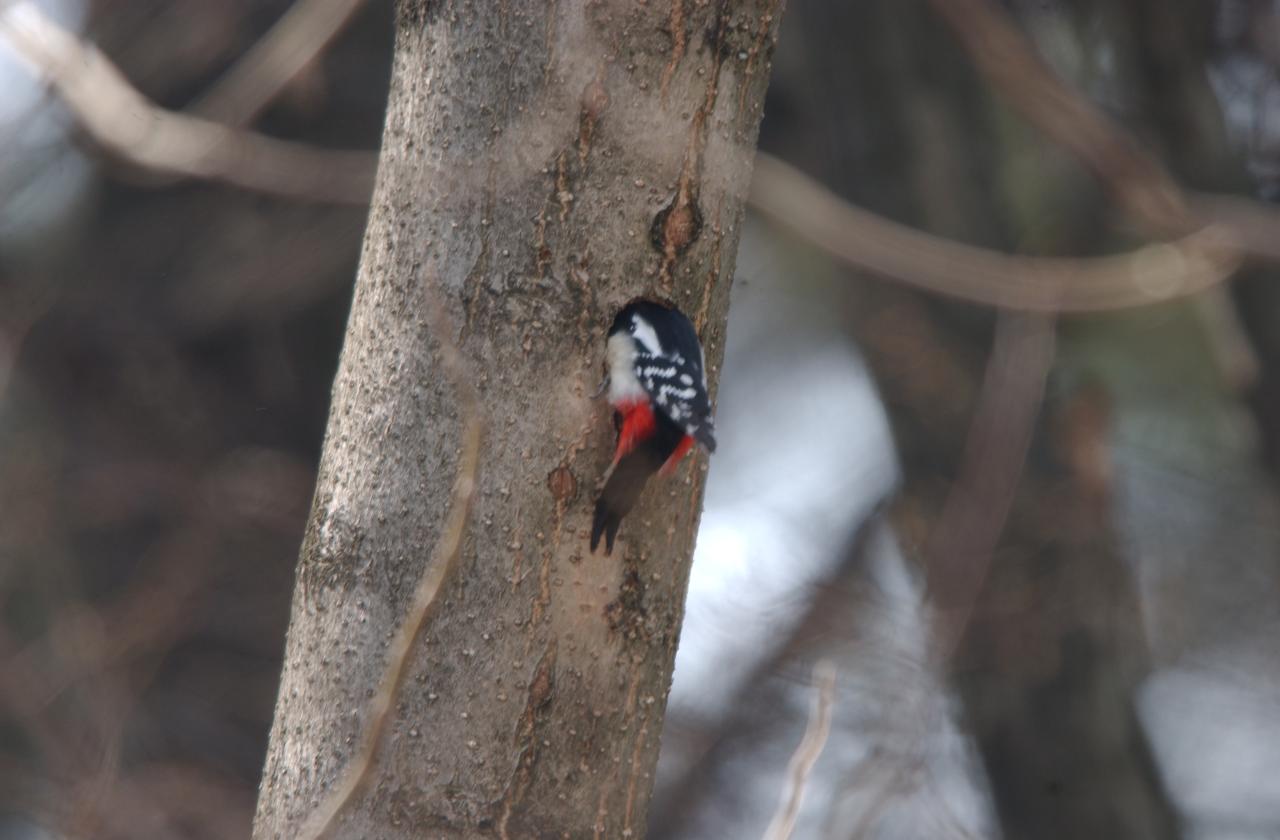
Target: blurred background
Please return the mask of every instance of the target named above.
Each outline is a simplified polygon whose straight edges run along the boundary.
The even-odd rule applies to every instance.
[[[953,300],[853,267],[759,213],[749,217],[739,258],[717,414],[722,446],[712,463],[649,832],[657,838],[763,837],[798,784],[804,789],[792,836],[806,838],[1277,838],[1280,829],[1280,286],[1266,261],[1249,261],[1227,285],[1156,305],[1051,318]],[[0,58],[0,838],[247,837],[272,713],[291,587],[366,215],[357,197],[273,196],[146,171],[86,136],[60,96],[6,40],[22,1],[0,8]],[[1152,238],[1118,169],[1041,130],[1010,90],[1017,57],[925,0],[791,0],[776,55],[760,146],[855,205],[938,238],[1012,253],[1083,258],[1132,251]],[[1280,5],[1269,0],[1005,0],[1023,40],[1189,194],[1280,200]],[[44,0],[34,4],[63,30],[96,45],[149,101],[321,149],[377,150],[391,60],[390,4],[275,0]],[[308,6],[299,70],[268,103],[224,95],[273,26]],[[1280,225],[1249,205],[1265,239]]]

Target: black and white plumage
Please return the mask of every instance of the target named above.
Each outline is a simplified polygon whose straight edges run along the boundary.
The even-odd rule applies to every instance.
[[[619,433],[613,469],[596,506],[591,538],[592,552],[604,535],[607,554],[611,552],[620,521],[632,509],[648,477],[661,469],[673,470],[696,441],[713,453],[716,445],[705,373],[705,355],[692,323],[676,308],[648,300],[634,300],[616,315],[607,337],[608,397]]]

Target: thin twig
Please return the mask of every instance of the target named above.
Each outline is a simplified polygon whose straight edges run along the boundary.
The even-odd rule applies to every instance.
[[[1089,258],[1042,258],[1010,255],[942,239],[888,220],[851,205],[793,167],[762,152],[757,156],[749,200],[752,207],[832,256],[848,264],[933,292],[1002,308],[1041,312],[1088,312],[1140,306],[1189,295],[1222,282],[1238,268],[1241,258],[1232,234],[1225,226],[1210,226],[1173,242],[1149,245],[1124,255]]]
[[[1135,223],[1159,236],[1179,236],[1214,225],[1226,227],[1244,255],[1274,262],[1280,259],[1280,214],[1268,205],[1234,196],[1199,195],[1186,191],[1135,139],[1084,95],[1060,78],[1038,53],[1035,46],[1007,10],[990,0],[931,0],[936,13],[946,20],[990,85],[1031,124],[1093,171]],[[1260,364],[1232,306],[1220,289],[1198,297],[1194,308],[1204,323],[1211,350],[1226,380],[1242,390],[1257,378]]]
[[[1188,191],[1186,195],[1188,204],[1202,223],[1226,227],[1248,257],[1272,263],[1280,263],[1280,209],[1243,196],[1206,193]]]
[[[21,0],[0,8],[0,33],[21,57],[32,63],[46,78],[92,141],[105,152],[128,164],[164,174],[223,181],[250,190],[295,198],[354,204],[369,203],[377,158],[373,152],[324,150],[232,128],[208,120],[161,109],[142,96],[98,49],[64,30],[28,0]]]
[[[874,787],[874,795],[864,807],[848,836],[856,840],[862,840],[870,836],[877,823],[895,799],[906,793],[910,792],[912,779],[918,774],[918,769],[912,765],[922,763],[919,760],[894,767],[883,781]],[[922,736],[916,736],[917,749],[923,748]]]
[[[1042,315],[1022,313],[1002,313],[997,322],[994,342],[987,364],[957,477],[924,547],[930,600],[936,612],[933,654],[937,663],[945,663],[959,643],[985,579],[989,563],[1010,512],[1032,438],[1056,344],[1053,321]]]
[[[430,324],[440,344],[439,359],[455,390],[462,427],[462,452],[447,516],[439,539],[416,590],[407,614],[389,648],[387,667],[377,693],[369,703],[365,733],[359,749],[325,799],[307,820],[297,836],[301,840],[320,840],[334,828],[341,812],[368,781],[391,716],[391,710],[407,675],[409,662],[414,646],[439,602],[439,594],[453,575],[458,563],[477,481],[481,436],[481,428],[478,399],[464,361],[452,338],[453,332],[447,315],[434,299],[423,304]]]
[[[349,22],[366,0],[297,0],[266,34],[226,72],[217,81],[189,110],[211,120],[231,126],[247,126],[300,74],[307,68]]]
[[[1223,217],[1223,225],[1210,225],[1175,242],[1149,246],[1122,256],[1085,259],[1054,259],[1011,256],[942,240],[849,206],[824,188],[779,161],[760,154],[750,200],[754,206],[842,260],[921,288],[984,304],[1037,311],[1086,311],[1131,307],[1191,294],[1226,279],[1238,265],[1237,238],[1246,237],[1249,253],[1280,260],[1275,213],[1258,209],[1253,203],[1201,197],[1196,205],[1214,209],[1205,218]],[[247,189],[297,198],[363,204],[369,200],[377,158],[372,152],[322,150],[227,127],[216,122],[160,109],[138,93],[97,49],[64,31],[27,0],[20,0],[0,11],[0,33],[50,78],[54,89],[77,117],[90,138],[104,150],[131,165],[161,173],[223,181]]]
[[[1189,210],[1181,188],[1156,160],[1144,153],[1136,141],[1084,96],[1062,81],[1040,56],[1009,13],[991,0],[930,0],[934,11],[950,25],[976,66],[996,90],[1031,123],[1091,169],[1132,217],[1161,235],[1187,235],[1201,226]]]
[[[979,70],[1005,101],[1055,143],[1069,151],[1098,177],[1133,221],[1158,236],[1182,236],[1207,227],[1224,226],[1246,256],[1280,263],[1280,212],[1272,206],[1239,196],[1202,194],[1186,190],[1117,123],[1061,78],[1046,64],[1007,10],[990,0],[931,0],[935,12],[947,21]]]
[[[1241,320],[1240,313],[1225,286],[1218,286],[1197,297],[1193,311],[1200,323],[1207,343],[1207,351],[1228,387],[1236,393],[1243,393],[1256,384],[1261,376],[1263,364]]]
[[[814,666],[813,679],[816,691],[806,731],[788,765],[788,781],[779,808],[764,835],[764,840],[788,840],[793,833],[802,801],[805,787],[812,770],[823,750],[830,732],[836,682],[836,666],[829,660],[821,660]]]

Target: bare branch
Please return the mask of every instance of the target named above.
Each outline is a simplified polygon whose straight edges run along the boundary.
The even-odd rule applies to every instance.
[[[1226,227],[1245,255],[1274,262],[1280,259],[1280,214],[1265,204],[1232,196],[1198,196],[1183,189],[1153,156],[1149,155],[1126,131],[1051,69],[1005,8],[988,0],[931,0],[936,13],[948,22],[978,68],[1009,104],[1046,135],[1092,170],[1134,222],[1160,236],[1179,236],[1212,226]],[[1217,291],[1199,297],[1194,307],[1204,323],[1214,356],[1227,381],[1242,389],[1256,378],[1260,364],[1223,292]]]
[[[765,833],[764,840],[789,840],[794,830],[807,780],[823,750],[830,731],[836,679],[836,667],[830,660],[821,660],[814,666],[813,679],[816,691],[807,727],[800,743],[790,761],[788,769],[788,783],[778,810]]]
[[[371,195],[376,156],[366,151],[328,151],[234,129],[212,121],[160,109],[133,88],[114,65],[93,46],[68,33],[27,0],[20,0],[0,10],[0,32],[19,54],[43,73],[94,143],[113,156],[132,165],[167,174],[223,181],[250,190],[297,198],[366,205]]]
[[[1260,202],[1236,196],[1201,195],[1185,190],[1127,133],[1078,91],[1067,84],[1046,64],[1006,10],[989,0],[930,0],[936,12],[948,22],[980,71],[1006,101],[1048,137],[1074,155],[1102,181],[1134,221],[1160,236],[1182,236],[1206,227],[1225,226],[1246,256],[1274,262],[1280,261],[1280,211]]]
[[[988,360],[959,471],[925,545],[929,596],[935,610],[934,653],[937,662],[944,662],[957,646],[985,579],[989,563],[1011,509],[1042,401],[1055,350],[1055,329],[1051,320],[1042,315],[1002,312],[997,323],[994,343]]]
[[[334,828],[342,810],[364,786],[372,772],[394,703],[406,677],[413,648],[439,601],[440,592],[453,575],[459,560],[477,479],[481,437],[481,428],[478,399],[465,363],[453,340],[453,330],[446,313],[436,300],[430,298],[423,304],[429,323],[440,344],[439,358],[454,387],[462,426],[462,450],[448,513],[438,542],[415,590],[412,603],[388,650],[388,663],[378,690],[369,703],[364,738],[339,781],[303,826],[298,836],[301,840],[320,840]]]
[[[1280,262],[1280,211],[1271,205],[1240,196],[1189,192],[1187,198],[1190,207],[1204,223],[1227,228],[1247,256],[1270,262]]]
[[[1087,99],[1061,80],[1043,61],[1006,10],[987,0],[930,0],[935,12],[948,22],[983,75],[1025,118],[1091,169],[1131,215],[1151,229],[1165,235],[1184,235],[1200,227],[1188,208],[1181,189],[1157,161],[1145,154],[1133,139]]]
[[[933,292],[973,302],[1011,309],[1044,312],[1087,312],[1141,306],[1193,294],[1225,280],[1239,267],[1241,257],[1230,228],[1214,225],[1172,242],[1153,244],[1123,255],[1091,258],[1043,258],[1009,255],[938,238],[854,207],[790,165],[763,153],[757,155],[749,202],[751,206],[830,255],[846,263]]]
[[[297,0],[266,34],[191,107],[191,111],[214,121],[232,126],[243,126],[250,123],[296,78],[315,60],[364,4],[364,0]]]

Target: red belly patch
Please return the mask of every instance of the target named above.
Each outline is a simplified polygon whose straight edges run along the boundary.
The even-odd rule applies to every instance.
[[[656,423],[652,408],[648,400],[643,399],[619,404],[616,409],[622,418],[614,460],[615,464],[622,458],[631,452],[642,442],[655,432]]]
[[[694,444],[694,438],[686,434],[681,440],[671,455],[664,464],[660,471],[661,476],[669,476],[674,473],[683,457],[690,451]]]

